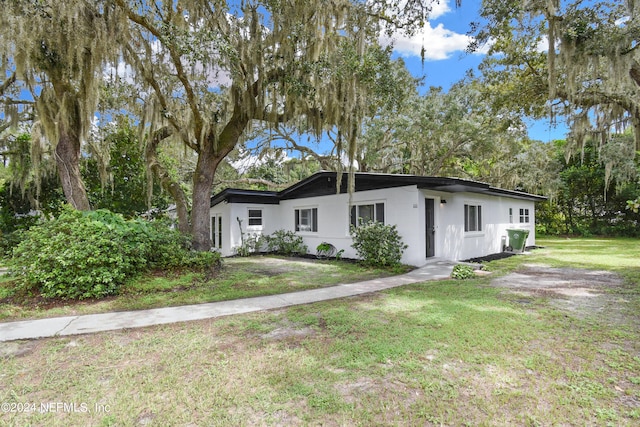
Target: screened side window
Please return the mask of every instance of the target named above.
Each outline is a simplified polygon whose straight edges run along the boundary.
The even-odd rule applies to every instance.
[[[520,223],[529,223],[530,221],[529,213],[529,209],[527,208],[523,209],[520,209]]]
[[[317,208],[308,208],[306,209],[295,209],[295,231],[312,232],[317,232],[318,230],[317,220],[318,210]]]
[[[350,216],[350,222],[352,226],[357,227],[360,223],[373,222],[378,222],[385,223],[384,212],[384,203],[376,203],[372,204],[355,205],[351,207]]]
[[[509,208],[509,223],[513,223],[513,208]]]
[[[464,212],[465,232],[482,231],[482,206],[476,205],[464,204]]]
[[[262,226],[263,224],[262,210],[260,209],[249,209],[248,214],[248,225],[251,226]]]

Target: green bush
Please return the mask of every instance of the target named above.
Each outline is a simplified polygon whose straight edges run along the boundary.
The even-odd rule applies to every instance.
[[[0,257],[10,257],[14,248],[21,242],[24,237],[24,230],[18,230],[10,232],[0,232]]]
[[[475,276],[474,270],[471,266],[459,264],[454,266],[451,276],[453,279],[463,280],[471,278]]]
[[[308,252],[308,248],[304,243],[302,237],[298,236],[294,232],[282,230],[276,230],[273,234],[263,237],[268,251],[287,256],[305,254]]]
[[[21,287],[34,291],[47,298],[78,299],[101,297],[117,293],[120,287],[130,278],[143,271],[153,268],[196,267],[201,268],[215,261],[216,254],[192,254],[185,245],[186,239],[176,231],[170,230],[163,222],[153,223],[142,220],[126,220],[120,215],[104,210],[82,212],[66,208],[57,219],[43,222],[26,232],[23,240],[14,250],[10,266]]]
[[[247,257],[254,253],[259,251],[263,239],[261,235],[255,234],[257,235],[250,235],[246,237],[243,237],[243,243],[239,246],[233,248],[235,254],[241,257]]]
[[[404,251],[407,247],[402,241],[401,237],[398,233],[395,225],[385,225],[379,222],[361,223],[358,227],[351,227],[351,233],[353,240],[352,246],[365,264],[373,266],[395,266],[399,265]]]

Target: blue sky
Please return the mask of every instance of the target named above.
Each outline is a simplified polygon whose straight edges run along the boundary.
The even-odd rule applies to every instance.
[[[394,48],[397,55],[402,56],[410,72],[416,76],[425,77],[423,90],[427,91],[430,86],[440,86],[447,90],[454,83],[464,78],[467,70],[476,68],[482,60],[484,55],[479,53],[469,54],[465,52],[470,39],[468,35],[471,23],[480,21],[479,10],[481,0],[463,0],[461,8],[456,8],[454,0],[440,0],[438,4],[434,4],[432,15],[423,31],[409,39],[405,37],[397,37],[394,41]],[[566,128],[560,124],[556,127],[550,125],[548,121],[529,121],[529,134],[531,138],[547,142],[556,139],[564,139],[566,135]],[[420,57],[420,52],[423,45],[427,51],[424,65]]]

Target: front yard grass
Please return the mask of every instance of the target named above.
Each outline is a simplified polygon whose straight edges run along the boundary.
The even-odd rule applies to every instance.
[[[143,425],[330,425],[410,425],[501,426],[594,425],[631,426],[640,424],[640,324],[637,311],[627,310],[628,317],[578,317],[541,299],[526,304],[503,296],[503,290],[490,285],[494,277],[516,270],[525,264],[584,267],[593,259],[595,268],[618,271],[628,280],[624,288],[611,290],[625,307],[635,307],[640,299],[640,258],[627,258],[628,251],[638,250],[629,242],[610,239],[594,241],[576,239],[569,247],[560,239],[538,241],[546,247],[528,255],[491,262],[488,267],[494,274],[463,281],[447,280],[420,283],[364,296],[218,319],[99,334],[0,344],[0,350],[14,355],[0,358],[0,403],[36,405],[37,411],[0,413],[7,425],[96,426]],[[42,401],[86,405],[88,411],[40,411]]]
[[[56,316],[75,315],[132,310],[202,303],[277,294],[331,286],[343,283],[351,283],[396,274],[409,269],[395,271],[380,269],[373,269],[349,262],[305,259],[289,259],[270,256],[254,256],[246,258],[232,258],[224,260],[222,269],[213,277],[208,277],[204,274],[190,273],[155,272],[132,281],[122,287],[120,295],[104,299],[79,301],[81,302],[47,300],[34,296],[26,296],[12,292],[12,282],[10,278],[0,277],[0,321],[21,320]]]

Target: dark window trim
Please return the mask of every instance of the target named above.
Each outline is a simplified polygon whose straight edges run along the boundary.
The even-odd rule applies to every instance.
[[[295,232],[318,232],[318,207],[313,208],[296,208],[294,212],[295,220]],[[302,215],[302,211],[309,211],[309,215],[311,216],[310,221],[311,222],[309,230],[302,230],[301,228],[302,224],[300,222]]]
[[[361,219],[360,210],[363,207],[367,207],[371,206],[371,211],[374,217],[373,221],[385,224],[385,202],[365,202],[363,203],[358,203],[351,206],[350,211],[350,222],[351,226],[356,227],[360,225],[359,219]]]
[[[464,208],[464,232],[480,232],[483,230],[482,223],[482,205],[478,204],[465,203]]]
[[[258,208],[249,208],[248,211],[248,226],[262,226],[263,224],[263,210]],[[260,215],[255,215],[256,211]],[[254,215],[252,217],[252,213],[253,211]]]

